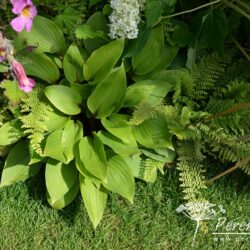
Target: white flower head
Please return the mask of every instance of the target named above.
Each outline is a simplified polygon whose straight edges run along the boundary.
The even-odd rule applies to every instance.
[[[121,38],[135,39],[138,35],[139,30],[138,29],[138,25],[141,19],[140,16],[140,10],[143,7],[145,0],[111,0],[110,5],[113,10],[110,16],[109,15],[110,25],[110,31],[109,35],[112,39]]]
[[[207,202],[190,202],[183,205],[183,204],[179,206],[176,210],[176,212],[181,212],[191,219],[196,221],[207,220],[214,218],[216,214],[216,211],[212,208],[216,206],[217,205]]]
[[[215,210],[216,205],[208,202],[206,201],[202,202],[189,202],[185,204],[180,205],[176,210],[176,212],[181,213],[182,213],[186,216],[192,220],[196,221],[196,227],[192,242],[192,246],[194,246],[195,241],[201,221],[206,220],[210,220],[214,218],[218,214]],[[223,206],[217,206],[221,209],[220,210],[219,212],[221,212],[225,213]]]

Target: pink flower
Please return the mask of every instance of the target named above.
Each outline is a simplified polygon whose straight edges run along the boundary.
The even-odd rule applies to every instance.
[[[15,60],[14,59],[11,63],[12,68],[13,72],[17,79],[19,83],[19,88],[25,92],[27,93],[32,91],[32,89],[35,85],[35,81],[32,79],[27,77],[26,73],[22,65],[23,64],[21,64]]]
[[[12,27],[15,31],[20,32],[26,27],[26,29],[29,33],[30,29],[31,31],[33,19],[37,14],[37,10],[35,6],[33,4],[31,0],[10,0],[13,6],[12,11],[15,14],[19,16],[15,18],[11,21],[11,25]]]

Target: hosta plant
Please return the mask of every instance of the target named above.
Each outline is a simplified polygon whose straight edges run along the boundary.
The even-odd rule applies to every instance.
[[[2,125],[0,129],[0,146],[13,145],[8,155],[2,172],[1,187],[25,180],[39,173],[40,169],[45,167],[45,175],[48,201],[51,206],[58,209],[65,207],[73,201],[80,190],[84,203],[94,227],[98,225],[103,215],[107,200],[108,192],[118,193],[133,204],[136,177],[153,183],[159,169],[162,173],[165,164],[173,161],[175,156],[172,140],[172,136],[168,128],[168,117],[162,112],[156,113],[144,120],[132,118],[132,114],[139,104],[146,107],[150,105],[160,106],[167,93],[173,89],[173,83],[156,79],[147,80],[144,76],[166,66],[173,56],[165,62],[161,52],[171,49],[165,48],[162,28],[157,28],[150,31],[149,40],[132,58],[132,69],[129,67],[128,50],[123,39],[98,43],[101,39],[93,37],[92,42],[96,43],[94,51],[87,50],[80,40],[67,44],[62,32],[55,23],[43,17],[38,16],[34,22],[32,31],[28,33],[24,31],[18,35],[14,42],[15,48],[19,50],[18,59],[23,65],[28,75],[33,76],[37,83],[32,92],[26,94],[20,90],[16,81],[6,80],[2,81],[2,87],[9,102],[9,109],[12,114],[12,119]],[[136,80],[128,79],[127,74],[131,69]],[[156,51],[152,59],[151,54],[152,49]],[[146,61],[151,57],[151,65]],[[177,52],[175,47],[172,54]],[[46,30],[42,29],[46,23]],[[32,51],[26,49],[28,46]]]
[[[220,57],[216,53],[206,57],[197,64],[188,65],[190,69],[184,68],[183,53],[178,44],[169,43],[162,24],[142,28],[137,39],[132,41],[122,39],[112,40],[108,39],[106,19],[101,12],[96,12],[82,25],[76,26],[61,14],[59,24],[74,30],[74,39],[65,37],[58,25],[58,17],[55,22],[40,16],[35,18],[31,32],[22,31],[13,41],[17,58],[23,65],[27,74],[33,77],[37,83],[35,88],[29,93],[21,92],[15,80],[5,80],[0,84],[8,101],[7,107],[8,117],[0,126],[0,146],[10,150],[2,172],[1,187],[25,180],[45,170],[48,203],[59,210],[71,203],[80,191],[86,208],[95,228],[103,215],[109,192],[118,193],[133,204],[136,177],[149,182],[154,182],[159,171],[163,173],[166,167],[177,166],[186,201],[205,201],[204,191],[207,186],[205,173],[213,161],[236,164],[232,169],[241,168],[249,175],[249,82],[250,78],[243,59],[239,58],[236,64],[231,63],[238,57],[234,49]]]

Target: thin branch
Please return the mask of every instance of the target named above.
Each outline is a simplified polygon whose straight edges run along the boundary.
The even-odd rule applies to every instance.
[[[219,179],[224,176],[234,171],[240,167],[241,166],[249,162],[250,160],[250,156],[248,157],[247,157],[241,161],[236,163],[236,164],[220,174],[212,178],[206,182],[206,184],[210,184],[214,182],[215,180]]]
[[[246,8],[247,11],[250,12],[250,5],[249,5],[242,1],[238,0],[233,0],[236,2],[244,8]]]
[[[235,105],[232,107],[230,107],[230,108],[223,111],[215,114],[207,118],[206,120],[211,120],[225,115],[238,111],[239,109],[246,108],[250,107],[250,102],[245,102],[247,103],[242,103]]]
[[[161,22],[162,20],[167,19],[181,15],[189,13],[194,12],[200,9],[205,8],[214,4],[216,4],[222,1],[223,0],[218,0],[211,2],[197,7],[193,9],[188,10],[176,13],[171,15],[165,16],[161,16],[157,22],[156,22],[154,26]]]
[[[250,20],[250,15],[249,15],[243,10],[237,6],[233,4],[232,3],[225,0],[226,1],[223,1],[226,5],[234,10],[245,17],[249,20]]]

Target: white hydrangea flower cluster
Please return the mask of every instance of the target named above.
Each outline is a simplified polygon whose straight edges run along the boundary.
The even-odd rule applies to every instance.
[[[140,9],[142,9],[144,5],[145,1],[146,0],[111,0],[110,5],[113,10],[110,16],[109,15],[110,23],[110,31],[109,35],[112,39],[121,38],[135,39],[138,35],[138,25],[141,19],[140,16]]]

